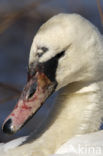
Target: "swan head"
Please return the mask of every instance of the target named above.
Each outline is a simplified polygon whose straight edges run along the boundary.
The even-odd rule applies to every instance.
[[[18,102],[12,113],[8,116],[4,123],[3,127],[3,131],[7,133],[14,133],[21,128],[24,124],[39,108],[52,93],[57,90],[73,82],[88,81],[88,82],[93,81],[91,82],[101,79],[102,75],[101,73],[103,68],[101,67],[102,61],[101,57],[102,51],[102,38],[99,32],[95,26],[94,26],[88,21],[79,15],[75,14],[60,14],[53,17],[41,26],[39,30],[35,36],[32,44],[30,53],[28,69],[28,81]]]
[[[44,64],[47,62],[56,58],[57,62],[56,66],[52,66],[52,62],[50,67],[48,66],[49,71],[48,75],[51,74],[56,81],[57,83],[56,90],[70,83],[80,81],[94,81],[101,77],[100,75],[98,78],[98,73],[101,69],[101,61],[102,43],[103,41],[101,35],[95,26],[90,23],[90,22],[79,15],[77,14],[60,14],[53,17],[44,24],[42,25],[34,38],[31,48],[29,60],[29,69],[32,69],[34,72],[36,64]]]

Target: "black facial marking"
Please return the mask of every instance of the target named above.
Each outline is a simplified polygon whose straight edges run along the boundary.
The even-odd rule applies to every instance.
[[[43,63],[40,63],[36,66],[35,67],[33,63],[32,62],[28,70],[28,81],[34,76],[37,70],[46,74],[46,75],[51,81],[55,81],[56,67],[57,69],[58,63],[59,57],[60,59],[63,55],[64,56],[65,51],[62,51],[62,52],[58,54],[49,60]],[[32,95],[32,94],[34,91],[30,91],[32,92],[30,96],[29,99]]]
[[[42,52],[47,52],[49,50],[47,49],[49,48],[45,47],[40,48],[44,51]]]
[[[43,51],[43,52],[47,52],[49,49],[46,47],[39,47],[37,48]]]
[[[38,49],[42,50],[42,53],[37,53],[37,56],[40,57],[46,52],[48,51],[48,48],[46,47],[38,47]]]
[[[55,81],[55,77],[57,66],[58,66],[58,62],[59,58],[60,58],[64,55],[65,51],[62,51],[62,52],[58,54],[46,62],[42,63],[40,63],[37,67],[39,71],[45,73],[45,74],[51,81]]]

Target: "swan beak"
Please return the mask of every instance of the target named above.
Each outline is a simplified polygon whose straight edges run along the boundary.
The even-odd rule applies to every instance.
[[[22,127],[23,127],[26,122],[33,116],[42,105],[45,101],[52,93],[55,89],[56,83],[52,82],[48,78],[44,73],[37,72],[36,75],[31,78],[30,79],[27,83],[21,95],[19,100],[14,109],[4,122],[3,127],[3,129],[2,127],[4,133],[12,134],[14,133]]]

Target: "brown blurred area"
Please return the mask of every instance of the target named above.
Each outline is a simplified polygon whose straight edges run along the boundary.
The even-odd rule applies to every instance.
[[[32,119],[32,121],[14,136],[8,136],[2,133],[2,128],[1,130],[2,123],[3,121],[10,112],[14,106],[21,91],[26,81],[28,60],[30,48],[33,38],[36,32],[42,23],[43,23],[52,16],[61,12],[70,13],[78,13],[82,15],[86,18],[90,20],[93,24],[97,26],[99,30],[103,33],[103,1],[97,0],[56,0],[17,0],[0,0],[0,142],[4,142],[10,140],[19,136],[27,135],[32,132],[35,127],[35,123],[39,123],[37,121],[41,114],[41,118],[45,113],[45,109],[49,110],[48,109],[48,106],[44,106],[44,107],[39,114],[36,118],[37,119]],[[34,124],[34,127],[30,125]]]

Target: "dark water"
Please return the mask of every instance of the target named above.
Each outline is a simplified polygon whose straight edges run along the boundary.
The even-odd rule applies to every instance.
[[[12,24],[6,31],[1,34],[0,35],[0,82],[11,84],[15,86],[21,90],[24,85],[26,81],[27,73],[27,68],[29,52],[33,37],[41,23],[45,21],[45,19],[37,22],[33,18],[33,20],[27,16],[27,12],[24,16]],[[46,9],[50,11],[54,10],[58,12],[67,12],[71,13],[74,12],[79,13],[88,19],[99,28],[100,31],[103,32],[103,27],[102,27],[97,7],[96,1],[94,0],[63,0],[51,0],[49,1],[41,4],[37,9],[39,11],[43,14]],[[42,108],[36,116],[20,131],[15,135],[13,136],[8,136],[3,134],[1,128],[2,123],[3,121],[12,109],[14,106],[17,100],[16,99],[2,104],[1,102],[0,107],[0,141],[6,141],[16,137],[26,135],[30,133],[40,125],[41,119],[45,119],[48,111],[49,111],[50,107],[48,104],[45,104],[44,108]],[[9,12],[17,10],[23,8],[33,1],[34,0],[28,0],[30,1],[24,0],[20,1],[14,0],[8,1],[10,0],[0,0],[0,12]],[[15,95],[16,94],[11,91],[5,90],[2,88],[0,88],[0,98],[5,97],[7,97],[14,94]],[[53,97],[49,99],[49,103],[53,103]],[[100,5],[103,6],[103,0]]]

